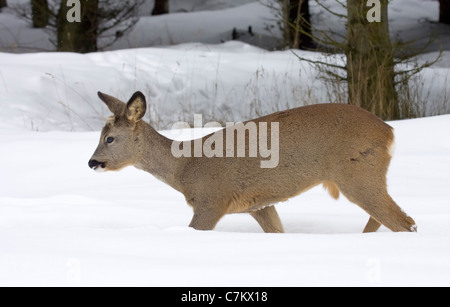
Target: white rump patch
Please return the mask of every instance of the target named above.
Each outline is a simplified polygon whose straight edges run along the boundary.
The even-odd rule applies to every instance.
[[[388,148],[388,154],[392,157],[393,157],[395,153],[396,147],[395,138],[391,143],[389,147]]]

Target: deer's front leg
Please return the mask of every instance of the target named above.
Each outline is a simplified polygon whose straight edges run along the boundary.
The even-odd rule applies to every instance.
[[[189,226],[195,229],[204,231],[213,230],[219,221],[225,214],[220,210],[215,209],[211,208],[207,209],[203,208],[201,209],[194,209],[194,215],[191,222]]]

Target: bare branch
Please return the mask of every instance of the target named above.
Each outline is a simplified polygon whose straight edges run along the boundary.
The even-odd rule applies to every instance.
[[[340,18],[347,18],[347,15],[340,14],[335,12],[331,10],[319,1],[320,0],[315,0],[318,5],[329,13]],[[342,3],[340,1],[336,0],[339,4],[346,8],[346,6]]]
[[[305,61],[311,64],[318,65],[326,65],[326,66],[340,69],[345,70],[348,68],[345,66],[338,65],[325,62],[321,61],[316,61],[312,60],[302,57],[294,52],[293,50],[290,51],[301,61]]]

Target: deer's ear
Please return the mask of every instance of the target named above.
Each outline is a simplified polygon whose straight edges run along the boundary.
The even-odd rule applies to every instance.
[[[127,104],[127,108],[126,115],[129,121],[136,123],[140,121],[144,116],[146,112],[147,107],[146,100],[145,96],[140,92],[136,92],[131,98]]]
[[[98,96],[107,106],[110,111],[116,116],[121,114],[125,108],[126,107],[125,103],[124,103],[116,98],[100,92],[98,92]]]

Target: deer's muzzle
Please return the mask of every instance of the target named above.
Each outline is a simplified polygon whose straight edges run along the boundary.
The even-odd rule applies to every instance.
[[[90,160],[89,163],[89,167],[94,170],[97,171],[103,171],[106,167],[105,163],[103,162],[99,162],[95,160]]]

